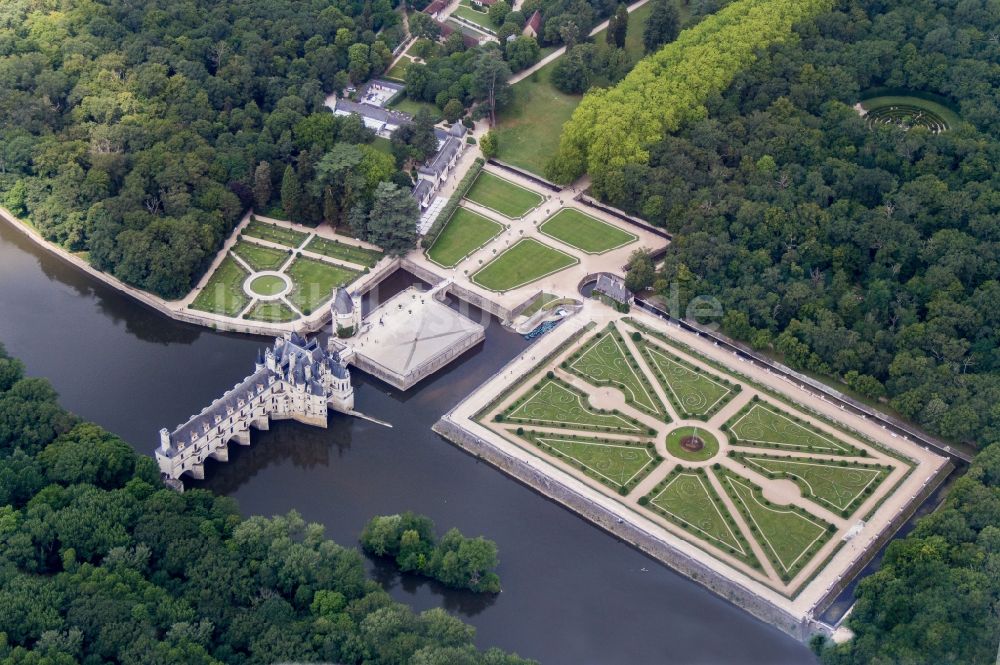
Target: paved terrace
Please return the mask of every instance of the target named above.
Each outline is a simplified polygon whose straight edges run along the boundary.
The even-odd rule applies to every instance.
[[[352,339],[334,342],[346,349],[348,358],[353,351],[351,363],[401,389],[406,389],[450,362],[463,352],[484,339],[485,331],[483,326],[467,318],[435,299],[435,290],[425,292],[412,286],[383,303],[366,317],[360,334]]]

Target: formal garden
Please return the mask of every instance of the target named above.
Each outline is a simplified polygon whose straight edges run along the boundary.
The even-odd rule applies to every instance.
[[[709,554],[788,595],[815,575],[835,551],[830,541],[878,507],[912,468],[909,463],[794,405],[782,395],[763,392],[758,385],[648,327],[625,318],[594,332],[577,332],[479,414],[481,424],[613,496]]]
[[[506,228],[501,224],[467,208],[458,206],[427,252],[428,258],[441,267],[452,268],[472,253],[488,243]]]
[[[518,288],[575,265],[580,262],[576,257],[531,238],[523,238],[504,251],[472,275],[471,280],[478,285],[495,292],[503,292]]]
[[[466,199],[511,219],[517,219],[522,217],[542,203],[544,199],[540,194],[492,173],[485,171],[481,171],[472,186],[465,195]]]
[[[313,313],[330,300],[335,287],[348,285],[377,263],[383,252],[343,240],[326,238],[309,231],[295,229],[252,218],[242,230],[237,240],[187,307],[191,309],[225,317],[274,323],[285,323]]]
[[[573,208],[562,208],[539,226],[539,231],[545,235],[588,254],[602,254],[637,241],[637,236]]]

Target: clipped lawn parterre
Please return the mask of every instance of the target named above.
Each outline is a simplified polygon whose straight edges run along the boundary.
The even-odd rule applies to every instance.
[[[658,345],[643,341],[637,345],[655,374],[668,399],[681,417],[707,420],[729,402],[739,390],[740,386],[699,368],[662,348]]]
[[[449,268],[455,266],[471,253],[489,242],[504,230],[504,226],[469,209],[459,206],[449,220],[427,252],[427,257],[439,265]]]
[[[250,282],[249,287],[250,291],[260,296],[268,297],[277,295],[286,289],[286,284],[284,280],[275,275],[262,275],[255,278]]]
[[[298,315],[281,300],[268,302],[259,302],[253,306],[245,316],[246,319],[270,322],[286,322],[294,320]]]
[[[646,507],[669,520],[694,536],[756,568],[759,564],[751,548],[728,510],[722,502],[704,470],[696,468],[675,467],[645,498]]]
[[[669,422],[665,407],[661,403],[648,379],[628,349],[616,328],[610,327],[597,335],[568,362],[567,369],[595,385],[613,385],[623,392],[627,402],[645,412]]]
[[[740,452],[733,455],[734,459],[770,478],[780,478],[792,480],[799,486],[803,496],[826,508],[846,517],[855,511],[875,490],[888,475],[891,469],[883,465],[842,460],[827,460],[816,458],[784,457]]]
[[[578,263],[578,258],[544,244],[532,238],[526,238],[519,241],[496,257],[473,275],[472,281],[488,290],[497,291],[507,291],[525,285]]]
[[[522,431],[519,436],[552,455],[565,460],[591,477],[625,495],[655,468],[662,460],[649,445],[637,442],[528,431]]]
[[[371,268],[382,258],[383,253],[377,250],[369,249],[332,240],[318,236],[314,236],[305,247],[306,250],[319,254],[361,266]]]
[[[504,421],[550,427],[568,427],[572,429],[599,430],[630,434],[655,434],[636,420],[625,415],[597,409],[591,406],[586,395],[557,378],[546,378],[534,386],[531,392],[510,406],[504,413]]]
[[[232,247],[232,252],[245,262],[256,271],[274,271],[281,267],[290,256],[290,252],[268,247],[244,240],[240,240]]]
[[[786,582],[792,579],[811,559],[832,535],[833,531],[832,525],[796,506],[790,505],[776,505],[766,500],[760,487],[743,477],[724,469],[715,471],[722,485],[747,522],[752,532],[774,565],[777,573]]]
[[[865,456],[865,451],[846,444],[819,430],[807,423],[754,396],[750,403],[723,426],[732,434],[734,445],[784,449],[838,455]]]
[[[189,306],[193,309],[210,312],[232,317],[237,316],[250,302],[242,286],[249,275],[236,262],[231,256],[226,256],[212,275],[203,290],[197,295]]]
[[[523,217],[528,212],[542,203],[543,197],[537,193],[486,171],[482,171],[466,194],[465,198],[512,219]]]
[[[292,280],[292,289],[286,298],[304,314],[308,315],[332,297],[332,291],[334,287],[348,284],[356,279],[359,273],[346,268],[303,257],[297,257],[284,273]]]
[[[242,231],[245,235],[269,241],[292,248],[296,248],[300,246],[308,236],[308,234],[295,230],[260,221],[256,219],[252,219]]]
[[[562,208],[539,226],[541,233],[589,254],[601,254],[636,241],[637,236],[573,208]]]

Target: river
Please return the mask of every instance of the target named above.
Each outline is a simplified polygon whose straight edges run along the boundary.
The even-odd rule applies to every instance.
[[[503,593],[491,598],[449,590],[424,580],[399,574],[380,562],[369,562],[370,570],[395,598],[418,610],[441,606],[476,627],[479,646],[498,646],[549,665],[709,663],[815,663],[809,649],[443,440],[429,429],[440,416],[529,344],[494,321],[488,328],[486,341],[444,371],[404,393],[353,370],[357,410],[394,424],[392,430],[367,421],[331,414],[329,430],[279,422],[267,433],[253,433],[251,448],[232,447],[229,464],[210,464],[203,486],[236,498],[244,514],[275,515],[295,509],[306,519],[325,525],[328,536],[343,544],[352,545],[370,516],[411,510],[431,516],[441,532],[455,525],[467,535],[482,535],[498,542]],[[124,437],[140,452],[151,455],[161,427],[173,428],[245,376],[266,340],[216,333],[174,321],[144,307],[45,252],[0,221],[0,342],[24,361],[30,374],[49,378],[66,407]]]

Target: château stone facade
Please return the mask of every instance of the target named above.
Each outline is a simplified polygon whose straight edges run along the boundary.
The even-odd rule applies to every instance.
[[[204,478],[204,461],[209,458],[227,462],[229,441],[235,441],[241,445],[250,445],[250,427],[267,431],[271,420],[291,420],[326,428],[328,409],[346,413],[354,410],[354,393],[349,372],[339,355],[323,349],[315,339],[306,339],[294,332],[275,339],[274,345],[257,357],[254,372],[197,415],[171,432],[165,428],[160,430],[160,443],[155,455],[165,481],[177,484],[185,473],[196,479]]]

